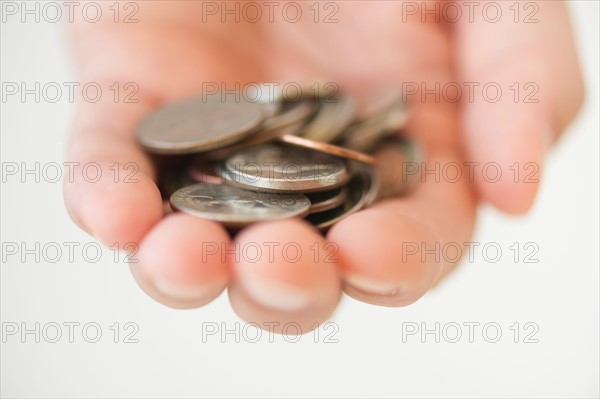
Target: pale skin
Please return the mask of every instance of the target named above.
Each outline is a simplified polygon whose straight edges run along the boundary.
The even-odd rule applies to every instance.
[[[532,206],[539,183],[514,180],[510,165],[532,162],[539,167],[538,179],[542,174],[545,153],[576,114],[583,100],[583,85],[564,3],[557,1],[539,2],[538,23],[514,23],[512,14],[492,25],[478,17],[473,24],[465,18],[455,24],[435,23],[431,14],[424,24],[418,16],[401,21],[402,3],[389,1],[372,5],[356,2],[341,2],[336,24],[316,23],[309,17],[294,25],[278,17],[274,23],[222,23],[217,15],[203,22],[200,2],[141,2],[136,24],[78,23],[69,31],[81,81],[96,81],[107,87],[117,82],[136,82],[138,104],[116,102],[108,95],[96,104],[82,103],[78,108],[68,151],[68,161],[100,163],[105,169],[101,181],[89,184],[76,171],[74,183],[65,183],[65,203],[76,223],[106,245],[134,243],[140,246],[131,269],[141,288],[154,299],[173,308],[194,308],[206,305],[227,288],[232,307],[241,318],[260,324],[296,322],[306,331],[328,318],[338,304],[342,291],[371,304],[402,307],[418,300],[457,264],[403,254],[403,241],[434,247],[436,242],[470,242],[478,204],[486,202],[509,214],[522,214]],[[500,164],[507,177],[493,183],[479,173],[453,181],[427,177],[407,196],[390,199],[351,216],[334,226],[325,237],[300,219],[254,224],[231,239],[220,224],[183,214],[164,216],[161,198],[155,182],[156,167],[135,141],[135,127],[140,119],[159,105],[201,93],[203,82],[226,82],[230,87],[255,81],[310,82],[335,80],[341,87],[360,96],[373,87],[425,82],[432,88],[436,82],[497,82],[505,91],[500,102],[483,101],[480,90],[473,101],[454,102],[415,95],[407,132],[423,147],[429,165],[472,162]],[[516,102],[510,87],[514,82],[538,84],[537,103]],[[113,182],[115,161],[122,166],[131,161],[138,165],[137,183]],[[280,248],[291,241],[302,249],[302,255],[292,263]],[[247,243],[262,244],[263,255],[257,260],[240,253]],[[276,243],[272,258],[265,243]],[[337,248],[331,258],[325,249]]]

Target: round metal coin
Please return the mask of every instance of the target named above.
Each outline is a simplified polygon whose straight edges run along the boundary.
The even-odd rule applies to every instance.
[[[326,191],[342,185],[350,178],[344,162],[340,159],[319,152],[291,146],[267,144],[245,149],[234,154],[226,159],[223,177],[234,184],[260,191],[287,192],[303,192]]]
[[[267,118],[261,126],[263,130],[271,131],[280,129],[294,124],[303,123],[313,115],[316,109],[316,105],[314,103],[307,101],[300,101],[296,102],[285,102],[280,108],[279,112]]]
[[[282,142],[296,146],[315,150],[324,153],[339,157],[361,162],[367,164],[372,165],[377,162],[375,158],[369,155],[356,151],[335,145],[318,141],[311,140],[306,138],[285,134],[278,137],[277,139]]]
[[[367,119],[354,124],[345,131],[342,143],[343,146],[354,150],[368,152],[373,150],[378,144],[382,140],[396,133],[405,127],[408,120],[408,108],[406,103],[402,102],[396,102],[387,109]]]
[[[251,191],[223,184],[207,184],[201,183],[182,188],[171,196],[170,200],[172,208],[191,215],[223,223],[226,227],[239,228],[255,222],[280,219],[307,215],[310,206],[310,202],[307,197],[301,194],[279,194]]]
[[[343,204],[333,209],[322,212],[314,213],[309,214],[305,219],[314,225],[319,229],[323,231],[327,230],[334,224],[367,206],[368,198],[371,188],[370,175],[359,170],[352,178],[348,184],[348,194]]]
[[[404,137],[392,136],[381,142],[375,153],[378,163],[375,169],[375,172],[381,183],[378,198],[383,198],[401,195],[405,193],[414,186],[421,176],[421,169],[422,155],[420,150],[413,140]]]
[[[191,153],[219,148],[241,140],[248,135],[262,122],[264,113],[264,105],[258,102],[251,102],[231,96],[223,98],[219,95],[212,95],[205,98],[199,98],[170,104],[154,112],[141,121],[137,131],[138,141],[149,151],[157,153],[176,154]]]
[[[342,134],[344,130],[352,121],[354,117],[356,109],[356,101],[352,98],[348,96],[337,96],[330,100],[323,100],[318,112],[315,116],[304,128],[301,133],[302,136],[308,139],[325,142],[331,142],[335,140]]]
[[[321,212],[335,208],[343,203],[347,195],[347,191],[346,187],[343,187],[332,190],[319,192],[309,193],[305,194],[311,202],[309,213],[314,213]]]

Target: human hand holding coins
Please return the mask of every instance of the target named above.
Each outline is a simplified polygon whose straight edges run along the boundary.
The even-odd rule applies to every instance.
[[[539,23],[525,24],[461,21],[450,26],[420,14],[399,23],[403,2],[340,2],[337,24],[321,24],[306,20],[294,25],[285,21],[223,22],[218,18],[202,21],[202,2],[163,3],[143,2],[138,24],[74,23],[72,37],[81,80],[98,82],[109,94],[119,81],[118,101],[105,95],[96,103],[79,104],[67,157],[81,166],[94,161],[103,168],[102,178],[94,184],[83,180],[77,168],[72,180],[65,180],[65,199],[70,215],[78,224],[108,246],[140,245],[130,268],[142,289],[157,301],[175,308],[195,308],[209,303],[226,288],[233,308],[239,316],[260,326],[281,326],[294,321],[306,332],[328,318],[338,304],[342,290],[363,302],[386,306],[404,306],[417,300],[457,264],[420,253],[408,255],[406,242],[427,250],[470,241],[478,202],[485,201],[508,213],[523,213],[532,205],[538,184],[515,182],[508,172],[512,164],[542,164],[546,150],[573,117],[582,101],[582,84],[563,2],[541,2]],[[222,101],[220,93],[248,87],[252,82],[293,82],[309,88],[316,82],[335,82],[337,103],[309,97],[292,101],[283,97],[274,101]],[[467,102],[465,89],[459,102],[427,93],[451,83],[474,82],[482,86],[492,81],[504,88],[505,96],[491,104],[479,95]],[[538,84],[537,103],[515,102],[510,89],[515,82]],[[469,177],[468,167],[494,162],[505,171],[503,179],[491,183],[478,172]],[[435,175],[448,164],[463,168],[463,177],[452,181]],[[382,101],[408,85],[420,91],[399,101]],[[205,138],[189,140],[203,111]],[[421,179],[400,169],[412,160],[420,164]],[[154,118],[158,130],[146,137],[142,131]],[[392,120],[403,128],[379,128]],[[307,172],[313,179],[299,184]],[[278,169],[272,162],[289,161]],[[169,119],[170,109],[182,113]],[[127,83],[135,83],[134,96]],[[169,200],[178,211],[171,214]],[[162,142],[168,130],[173,136]]]

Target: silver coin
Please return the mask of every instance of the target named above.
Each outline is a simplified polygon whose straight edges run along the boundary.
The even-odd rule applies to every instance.
[[[295,102],[303,99],[308,101],[317,102],[320,100],[326,100],[335,97],[339,92],[339,86],[332,82],[318,81],[316,82],[306,82],[298,84],[297,83],[287,86],[285,90],[282,90],[282,96],[285,101]],[[294,86],[296,90],[292,89]]]
[[[282,110],[277,114],[265,120],[258,131],[242,140],[231,145],[202,153],[203,157],[210,160],[223,160],[236,152],[252,146],[269,143],[277,140],[280,136],[287,135],[296,135],[304,125],[306,121],[312,114],[316,108],[314,105],[308,102],[300,102],[296,104],[284,104]]]
[[[264,83],[249,85],[244,97],[253,102],[258,102],[262,104],[264,108],[264,113],[265,117],[272,117],[278,112],[282,104],[283,98],[281,90],[274,86]]]
[[[382,118],[372,118],[361,122],[354,124],[348,128],[344,134],[344,137],[342,142],[342,146],[355,150],[355,151],[368,152],[372,150],[386,133],[385,130],[385,125]]]
[[[398,101],[385,111],[386,129],[392,131],[396,131],[404,129],[409,119],[410,113],[410,109],[406,101]]]
[[[275,131],[286,127],[290,125],[294,125],[299,123],[303,124],[314,114],[317,109],[316,104],[308,101],[299,101],[295,102],[284,102],[281,106],[278,113],[266,119],[261,126],[262,130],[269,131]]]
[[[223,99],[221,95],[212,95],[205,99],[199,98],[170,104],[152,113],[142,120],[137,130],[138,141],[149,151],[157,153],[174,154],[179,154],[205,151],[222,147],[238,141],[249,135],[262,122],[264,113],[264,106],[257,102],[250,102],[243,99],[230,96]]]
[[[336,140],[344,130],[352,121],[355,115],[357,104],[355,100],[349,96],[337,96],[330,100],[324,100],[315,116],[304,128],[300,134],[305,138],[317,141],[327,142],[331,142]]]
[[[336,189],[327,191],[308,193],[305,194],[311,202],[309,213],[316,213],[326,211],[337,207],[343,203],[347,195],[347,187],[341,187]]]
[[[236,152],[255,145],[264,144],[275,141],[281,136],[287,134],[297,134],[306,121],[312,114],[316,108],[314,104],[306,101],[295,103],[282,103],[279,112],[272,116],[266,118],[256,132],[237,142],[223,147],[208,151],[202,152],[202,157],[207,160],[218,161],[223,160]]]
[[[369,196],[372,191],[372,186],[371,175],[364,170],[358,170],[352,177],[347,186],[347,195],[344,203],[336,208],[322,212],[309,214],[305,219],[314,225],[319,229],[323,231],[327,230],[334,224],[340,221],[354,213],[368,206]]]
[[[266,118],[272,117],[277,114],[279,110],[281,107],[281,103],[277,102],[273,102],[269,103],[263,103],[263,113]]]
[[[374,155],[378,162],[375,169],[375,173],[378,177],[381,183],[378,195],[378,199],[401,195],[405,193],[416,184],[420,177],[422,157],[421,151],[414,141],[404,137],[394,136],[396,137],[390,137],[380,143]]]
[[[223,184],[209,184],[201,183],[182,188],[171,196],[170,200],[172,208],[191,215],[223,223],[226,227],[239,228],[255,222],[266,221],[307,215],[310,207],[310,202],[307,197],[301,194],[277,194],[251,191]]]
[[[356,120],[361,121],[366,120],[383,112],[397,102],[403,100],[403,93],[400,87],[390,86],[385,86],[377,88],[370,88],[360,96],[360,102],[356,117]]]
[[[366,182],[364,186],[365,193],[362,199],[363,202],[362,207],[367,207],[373,204],[378,199],[382,184],[379,176],[376,172],[375,166],[368,165],[358,162],[350,162],[350,168],[353,174],[362,176],[363,182]]]
[[[233,154],[246,148],[262,144],[265,144],[277,141],[283,136],[288,135],[295,135],[303,124],[302,122],[271,130],[261,130],[241,141],[225,147],[210,151],[201,154],[202,158],[206,160],[217,161],[222,161]]]
[[[258,101],[262,103],[278,103],[283,101],[283,92],[279,85],[275,83],[269,84],[266,82],[262,83],[247,85],[246,98],[250,98],[254,101]]]
[[[408,120],[408,108],[406,103],[399,101],[393,104],[385,110],[369,118],[354,124],[347,129],[344,133],[342,143],[343,146],[358,151],[368,152],[373,150],[381,140],[394,134],[405,127]]]
[[[344,162],[337,158],[318,152],[290,146],[270,144],[266,144],[245,149],[234,154],[226,159],[223,177],[233,184],[239,185],[253,190],[280,192],[309,192],[329,190],[343,185],[349,179],[349,174]]]

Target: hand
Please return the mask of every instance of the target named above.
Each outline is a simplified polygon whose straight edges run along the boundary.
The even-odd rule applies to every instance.
[[[220,14],[202,19],[202,2],[140,2],[139,24],[76,23],[71,36],[82,81],[95,81],[107,87],[116,82],[134,82],[139,88],[136,105],[110,99],[79,105],[68,152],[69,161],[101,163],[104,173],[98,183],[88,183],[76,173],[74,182],[65,184],[65,200],[72,218],[83,228],[107,245],[141,244],[131,271],[141,286],[155,300],[176,308],[198,307],[212,301],[227,285],[232,305],[241,318],[255,322],[298,322],[305,331],[327,318],[336,307],[342,289],[364,302],[389,306],[403,306],[416,301],[456,264],[403,253],[403,241],[431,248],[448,242],[465,243],[472,234],[478,201],[485,201],[508,213],[523,213],[532,206],[538,183],[515,182],[509,166],[531,162],[541,168],[546,150],[577,112],[582,100],[583,87],[564,4],[557,1],[539,2],[538,23],[516,23],[508,13],[497,23],[487,22],[475,11],[475,22],[470,22],[465,14],[458,23],[435,23],[431,14],[424,24],[418,14],[402,22],[403,8],[401,1],[376,3],[341,2],[333,24],[315,23],[307,3],[300,23],[289,23],[276,12],[274,24],[265,15],[256,23],[221,23]],[[410,97],[412,112],[407,132],[423,147],[430,171],[455,162],[463,167],[463,178],[453,181],[428,174],[408,196],[385,201],[345,219],[330,230],[326,239],[300,219],[257,224],[244,229],[232,242],[220,224],[182,214],[163,217],[163,205],[154,181],[157,171],[151,160],[136,143],[134,132],[138,121],[160,104],[201,93],[203,82],[225,82],[228,89],[253,81],[308,82],[317,80],[337,82],[342,89],[360,95],[373,88],[413,82],[430,90],[438,83],[457,82],[463,87],[460,105],[446,95],[437,100],[431,95]],[[498,163],[504,176],[493,183],[476,168],[471,180],[465,162]],[[139,166],[138,183],[114,182],[115,161],[126,176],[125,164],[132,162]],[[480,89],[488,82],[496,82],[504,91],[497,103],[485,100]],[[539,89],[535,96],[537,103],[523,103],[523,84],[533,82]],[[281,248],[290,242],[301,247],[300,259],[292,263]],[[264,250],[256,263],[243,254],[243,248],[257,244]],[[472,102],[466,101],[469,89],[460,82],[478,82]],[[335,263],[328,262],[325,243],[332,242]],[[519,102],[509,87],[516,82],[521,85]],[[208,255],[206,243],[217,244],[219,250]],[[279,243],[270,258],[268,249],[271,242]]]

